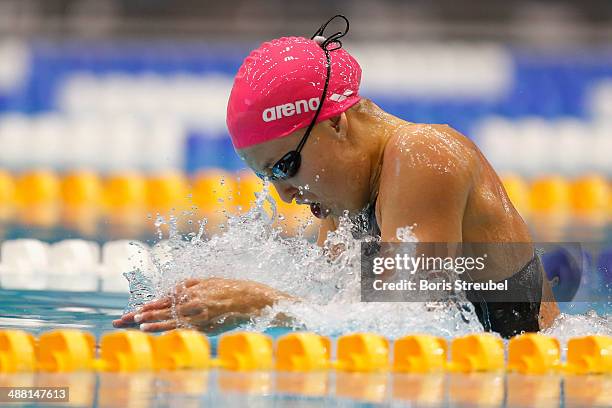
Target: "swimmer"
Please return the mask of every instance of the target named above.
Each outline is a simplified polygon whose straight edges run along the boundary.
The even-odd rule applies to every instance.
[[[391,115],[359,94],[361,69],[357,61],[343,48],[340,40],[348,30],[348,21],[342,16],[334,16],[345,21],[347,29],[324,38],[325,23],[311,38],[285,37],[264,43],[245,59],[236,76],[227,107],[227,126],[236,151],[258,176],[271,181],[284,202],[307,205],[321,222],[317,244],[323,245],[328,233],[336,229],[344,212],[366,214],[365,233],[380,237],[382,242],[397,242],[397,228],[414,225],[413,232],[419,242],[491,243],[489,259],[499,258],[494,272],[476,276],[475,280],[509,280],[509,285],[528,282],[524,301],[513,303],[489,303],[470,299],[485,329],[495,331],[506,337],[525,331],[537,331],[549,326],[559,312],[525,223],[510,201],[498,176],[474,143],[448,125],[413,123]],[[207,331],[219,321],[247,319],[259,313],[262,309],[290,296],[268,286],[250,281],[215,278],[189,280],[179,291],[177,312],[181,320]],[[172,298],[166,297],[148,304],[114,322],[117,328],[138,323],[144,331],[172,330],[179,324],[171,310]],[[525,243],[510,255],[497,252],[493,243]]]

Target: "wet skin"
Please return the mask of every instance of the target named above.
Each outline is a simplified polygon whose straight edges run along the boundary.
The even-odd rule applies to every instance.
[[[508,198],[499,178],[486,159],[471,141],[447,125],[414,124],[387,114],[370,101],[364,99],[341,115],[317,124],[302,151],[302,164],[296,176],[288,180],[272,182],[283,201],[311,205],[316,216],[322,217],[318,240],[318,245],[324,245],[327,233],[336,229],[339,217],[347,210],[352,213],[360,211],[377,197],[375,212],[383,242],[397,242],[397,228],[414,225],[413,233],[420,242],[494,243],[525,243],[511,253],[500,253],[496,246],[485,247],[491,260],[500,259],[495,268],[490,268],[474,278],[484,281],[490,279],[498,281],[510,277],[533,257],[532,241],[525,223]],[[208,278],[190,280],[187,288],[181,289],[178,311],[181,320],[206,331],[225,317],[245,318],[256,315],[265,307],[289,296],[268,286],[250,281]],[[258,172],[269,173],[269,168],[288,151],[293,151],[304,133],[303,128],[286,137],[240,150],[239,154],[251,168]],[[142,330],[155,331],[173,329],[178,323],[171,313],[171,296],[146,305],[136,313],[128,313],[112,323],[118,328],[140,323]],[[548,327],[559,313],[549,285],[545,279],[540,310],[540,328]]]

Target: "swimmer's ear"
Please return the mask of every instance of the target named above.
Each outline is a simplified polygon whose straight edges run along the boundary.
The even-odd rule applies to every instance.
[[[341,138],[346,138],[347,133],[348,129],[348,125],[347,118],[345,113],[341,113],[340,115],[330,118],[331,125],[337,136]]]

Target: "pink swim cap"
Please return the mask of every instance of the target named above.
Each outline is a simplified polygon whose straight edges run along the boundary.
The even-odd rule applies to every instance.
[[[289,135],[296,130],[308,126],[312,120],[319,105],[325,83],[327,71],[325,52],[318,43],[313,40],[301,37],[283,37],[263,44],[245,59],[235,78],[227,109],[227,125],[235,148],[240,149]],[[343,49],[329,50],[331,65],[331,74],[322,109],[317,119],[317,123],[338,115],[345,111],[360,100],[358,93],[361,77],[361,68],[355,59]]]

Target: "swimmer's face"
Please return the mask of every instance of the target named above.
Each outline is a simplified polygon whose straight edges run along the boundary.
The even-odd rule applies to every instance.
[[[276,180],[272,182],[282,200],[289,203],[294,200],[299,204],[319,204],[321,216],[329,215],[340,216],[344,210],[357,211],[363,208],[367,203],[367,195],[369,170],[365,172],[360,161],[367,158],[351,140],[348,134],[347,116],[343,114],[335,118],[318,123],[313,129],[301,152],[301,165],[296,175],[286,180]],[[250,168],[259,173],[271,174],[271,167],[289,151],[295,150],[306,130],[300,129],[286,137],[274,140],[237,151]],[[310,205],[316,215],[316,206]]]

